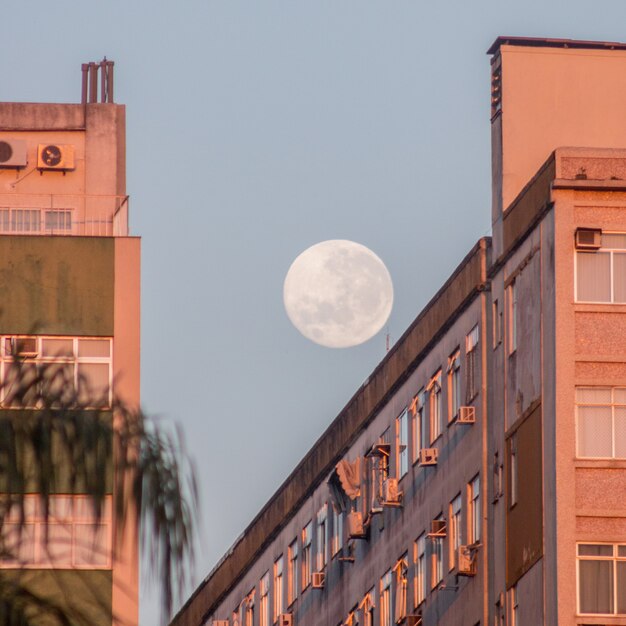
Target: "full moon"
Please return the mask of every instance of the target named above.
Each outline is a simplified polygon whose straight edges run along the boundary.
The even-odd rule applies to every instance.
[[[391,312],[393,301],[393,286],[389,272],[380,258],[365,246],[348,240],[329,240],[314,245],[300,254],[291,265],[285,278],[283,294],[285,308],[290,321],[307,338],[320,345],[333,348],[343,348],[359,345],[374,336],[385,324]]]

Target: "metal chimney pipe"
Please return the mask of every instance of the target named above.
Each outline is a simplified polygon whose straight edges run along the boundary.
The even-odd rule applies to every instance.
[[[89,66],[85,62],[81,66],[82,78],[81,99],[81,103],[84,104],[87,102],[88,86],[88,70]]]
[[[108,67],[107,78],[108,78],[107,82],[108,92],[107,96],[107,100],[110,104],[114,102],[114,83],[113,79],[114,71],[113,73],[114,64],[113,60],[107,62]]]
[[[99,65],[101,74],[101,89],[100,100],[103,104],[107,102],[107,62],[105,56],[103,60]]]

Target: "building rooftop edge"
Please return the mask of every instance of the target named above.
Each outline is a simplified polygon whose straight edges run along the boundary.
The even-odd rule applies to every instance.
[[[336,445],[330,465],[340,460],[358,434],[378,412],[380,408],[405,380],[407,371],[413,371],[420,356],[437,337],[439,332],[461,310],[472,300],[485,277],[487,263],[482,263],[491,245],[491,237],[481,237],[470,250],[441,287],[424,307],[395,344],[378,364],[289,475],[199,585],[173,618],[170,624],[188,624],[183,619],[183,615],[191,606],[202,591],[227,563],[237,549],[266,517],[269,510],[277,502],[284,505],[283,497],[292,482],[297,481],[299,472],[315,459],[317,450],[330,440]],[[375,385],[377,377],[385,370],[394,368],[393,358],[405,358],[398,355],[410,341],[412,335],[422,322],[432,311],[451,287],[456,287],[455,281],[473,262],[479,262],[478,278],[458,301],[457,305],[447,311],[443,322],[419,351],[411,356],[409,363],[401,365],[400,372],[391,385],[386,374],[386,391],[369,412],[358,421],[347,435],[348,439],[343,441],[336,436],[337,427],[349,419],[350,413],[361,410],[359,404],[368,392],[370,384]],[[281,519],[283,523],[271,529],[250,556],[249,562],[236,573],[231,570],[225,575],[231,578],[223,592],[218,595],[203,612],[203,616],[209,615],[215,606],[250,567],[251,562],[268,544],[295,513],[303,498],[319,485],[330,469],[325,465],[309,480],[298,501]],[[392,370],[389,375],[395,375]]]
[[[594,41],[565,39],[505,36],[499,36],[489,48],[487,54],[492,55],[498,52],[502,45],[508,45],[524,47],[574,48],[583,49],[617,49],[626,50],[626,43],[618,42]]]

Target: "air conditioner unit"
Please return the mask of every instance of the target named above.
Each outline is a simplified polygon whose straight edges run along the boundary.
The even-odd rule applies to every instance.
[[[0,168],[22,168],[27,166],[27,145],[25,140],[5,139],[0,141]]]
[[[601,241],[602,233],[601,229],[590,229],[578,228],[575,233],[575,247],[579,250],[598,250],[601,246]]]
[[[460,545],[458,551],[458,575],[467,576],[476,576],[476,549],[466,545]]]
[[[293,617],[292,613],[284,613],[280,615],[279,622],[279,626],[293,626]]]
[[[6,339],[5,346],[5,351],[7,355],[24,358],[33,358],[38,356],[37,338],[33,337],[12,337]]]
[[[476,411],[474,406],[460,406],[459,411],[456,422],[459,424],[471,424],[475,423],[475,419]]]
[[[422,448],[419,452],[419,466],[431,466],[437,464],[438,452],[438,448]]]
[[[366,534],[363,521],[362,513],[357,511],[352,511],[348,513],[347,520],[347,533],[349,538],[357,539],[358,538],[365,538]]]
[[[65,144],[39,144],[38,151],[37,168],[41,170],[72,170],[75,168],[74,157],[74,146]]]
[[[405,621],[406,626],[422,626],[423,622],[423,619],[421,614],[414,614],[410,615],[407,615],[406,618],[406,623]]]
[[[383,505],[388,506],[401,506],[402,498],[402,492],[398,490],[398,480],[395,478],[387,478],[383,483]]]
[[[431,532],[427,536],[431,538],[441,538],[446,537],[447,531],[447,527],[445,519],[436,519],[431,521]]]
[[[316,589],[320,589],[324,587],[325,579],[325,572],[313,572],[312,577],[312,588]]]

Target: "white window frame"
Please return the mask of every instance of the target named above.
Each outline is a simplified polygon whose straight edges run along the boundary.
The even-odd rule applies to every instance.
[[[466,370],[465,381],[466,386],[465,395],[467,404],[471,403],[478,394],[479,390],[479,381],[477,380],[478,364],[478,349],[480,337],[479,325],[475,324],[466,336],[465,345],[465,372]]]
[[[261,577],[259,585],[260,591],[259,614],[259,626],[270,626],[270,572],[268,571]]]
[[[448,359],[447,377],[448,387],[448,423],[452,422],[457,418],[460,407],[462,403],[461,398],[460,349],[457,349]]]
[[[622,390],[626,393],[626,387],[597,386],[581,385],[576,387],[576,395],[579,390],[589,389],[598,390],[610,390],[611,394],[611,400],[610,404],[594,403],[589,403],[579,402],[577,397],[575,397],[576,413],[576,452],[577,458],[618,459],[626,458],[625,456],[618,456],[616,452],[616,427],[615,423],[616,415],[616,408],[622,408],[626,409],[626,404],[617,403],[615,400],[616,394],[616,390]],[[604,457],[583,455],[580,450],[579,421],[579,407],[582,406],[611,407],[611,444],[612,452],[611,456]]]
[[[426,583],[427,579],[426,535],[426,533],[422,533],[414,542],[414,560],[415,566],[414,589],[414,606],[417,607],[425,601],[427,592],[427,587]]]
[[[328,560],[328,508],[327,504],[324,504],[317,513],[316,536],[316,572],[323,572]]]
[[[442,583],[444,575],[444,568],[443,564],[444,554],[444,537],[432,537],[431,542],[431,589],[434,590]],[[439,514],[435,519],[435,521],[444,521],[443,514]]]
[[[576,543],[576,559],[577,563],[576,568],[577,580],[576,584],[577,596],[577,614],[581,616],[587,616],[610,615],[617,616],[626,615],[626,612],[618,613],[617,608],[618,581],[617,574],[617,562],[626,563],[626,543],[622,542],[611,543],[607,542],[585,541]],[[613,612],[609,613],[582,613],[580,605],[580,590],[581,582],[580,565],[581,561],[609,561],[612,563],[613,585],[613,596],[612,600],[613,606]],[[579,548],[584,545],[611,546],[613,552],[612,556],[595,556],[597,555],[584,556],[579,554]],[[624,554],[619,556],[619,548],[624,548]],[[626,571],[624,575],[626,578]]]
[[[302,547],[301,568],[302,575],[301,578],[302,592],[311,584],[312,570],[312,539],[313,525],[311,520],[302,529],[301,538]]]
[[[284,594],[283,581],[284,581],[283,572],[284,566],[282,553],[274,562],[273,569],[273,618],[275,623],[279,617],[284,611]]]
[[[392,571],[388,570],[380,579],[380,626],[392,626],[393,615],[392,598]]]
[[[507,304],[508,318],[507,329],[508,354],[511,355],[516,352],[518,343],[518,295],[517,276],[509,284],[506,291],[507,297]]]
[[[434,443],[438,437],[442,435],[442,388],[441,384],[442,380],[442,371],[438,370],[431,378],[427,390],[429,394],[429,416],[430,438],[430,444]]]
[[[333,505],[332,510],[332,528],[331,551],[333,557],[337,555],[341,550],[343,546],[343,512],[336,509]]]
[[[481,534],[481,521],[482,515],[480,493],[480,476],[476,475],[468,484],[468,543],[472,544],[480,542]]]
[[[449,548],[449,570],[452,570],[456,567],[458,550],[462,543],[462,497],[460,492],[449,504],[449,540],[448,544]]]
[[[428,447],[427,436],[425,401],[425,392],[423,387],[413,398],[409,406],[409,412],[411,416],[412,424],[412,437],[413,459],[414,464],[418,462],[421,449]]]
[[[395,426],[396,435],[395,439],[396,443],[396,475],[399,480],[408,473],[409,459],[409,412],[406,407],[396,419]]]
[[[626,304],[626,302],[615,302],[614,275],[614,258],[616,254],[626,254],[626,247],[622,248],[617,248],[603,245],[606,241],[606,236],[617,235],[625,235],[625,233],[617,232],[609,232],[605,231],[601,233],[602,243],[600,248],[596,250],[575,250],[574,269],[574,279],[575,303],[604,304]],[[610,299],[599,301],[581,300],[578,296],[579,287],[578,282],[578,263],[579,255],[592,255],[597,253],[605,254],[609,254],[609,271],[610,293]]]
[[[6,537],[6,532],[14,529],[18,540],[18,547],[32,546],[33,557],[28,559],[18,554],[15,559],[6,558],[0,561],[0,569],[108,569],[112,569],[112,540],[113,536],[112,505],[112,495],[105,496],[100,517],[96,518],[91,497],[84,495],[50,495],[49,500],[49,513],[47,519],[43,510],[39,495],[24,495],[24,524],[21,536],[19,532],[20,524],[19,513],[14,506],[6,517],[2,528],[8,546],[11,542]],[[84,561],[85,553],[78,541],[78,529],[83,526],[95,526],[99,527],[96,549],[97,559]],[[66,528],[70,533],[68,554],[66,558],[54,557],[55,541],[50,535],[50,530],[57,526]],[[28,542],[28,533],[32,539]]]

